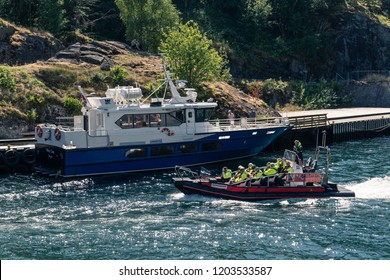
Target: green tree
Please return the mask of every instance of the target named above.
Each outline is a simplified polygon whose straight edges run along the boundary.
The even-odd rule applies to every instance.
[[[40,1],[34,0],[0,0],[0,17],[3,17],[18,24],[26,26],[34,26],[36,21],[37,15],[37,8]]]
[[[187,80],[189,86],[198,86],[201,82],[214,80],[220,78],[225,78],[228,74],[228,69],[225,68],[227,62],[212,46],[212,41],[207,38],[199,29],[198,24],[192,21],[190,21],[185,24],[181,24],[171,30],[165,34],[165,38],[160,45],[160,51],[165,53],[168,63],[175,73],[177,77]]]
[[[125,32],[125,28],[122,21],[121,21],[118,7],[116,5],[114,0],[99,0],[91,7],[91,11],[88,15],[89,23],[86,30],[81,30],[91,36],[95,37],[100,40],[102,39],[107,40],[105,39],[120,41],[124,41]]]
[[[38,7],[38,23],[39,27],[52,33],[56,35],[60,32],[62,21],[63,21],[61,5],[61,0],[40,0]]]
[[[126,38],[128,42],[138,41],[143,48],[149,51],[157,51],[158,47],[163,35],[163,32],[169,28],[176,25],[179,20],[179,14],[176,8],[172,3],[171,0],[114,0],[120,11],[120,16],[126,28]]]
[[[271,15],[272,11],[272,7],[267,0],[253,0],[247,2],[247,6],[246,11],[244,15],[246,25],[245,28],[247,31],[251,31],[251,36],[256,43],[262,39],[264,40],[265,36],[263,35],[267,32],[269,16]]]
[[[247,10],[247,15],[253,22],[257,27],[261,29],[267,25],[268,18],[272,12],[272,7],[269,3],[268,0],[252,0],[254,1],[249,1],[248,0],[246,12]]]
[[[63,0],[63,5],[62,5],[64,12],[64,27],[66,31],[84,30],[86,28],[91,24],[90,21],[89,16],[95,5],[98,0]]]

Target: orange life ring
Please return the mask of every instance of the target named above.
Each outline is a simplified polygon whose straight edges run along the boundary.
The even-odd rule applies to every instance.
[[[169,128],[165,127],[166,128],[162,128],[161,131],[163,133],[167,132],[165,133],[169,136],[171,136],[175,134],[171,131],[170,130]]]
[[[43,134],[43,131],[42,126],[38,125],[37,127],[36,125],[36,133],[39,138],[41,138]]]
[[[55,139],[58,141],[61,139],[61,130],[57,127],[54,132]]]

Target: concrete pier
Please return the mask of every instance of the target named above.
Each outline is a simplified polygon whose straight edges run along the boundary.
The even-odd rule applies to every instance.
[[[284,117],[288,117],[288,118],[308,116],[326,114],[327,116],[327,120],[331,123],[343,123],[352,121],[356,121],[377,119],[386,118],[390,118],[390,108],[368,108],[362,107],[360,108],[345,108],[335,109],[313,110],[302,111],[284,112],[279,113]]]
[[[267,151],[271,151],[280,150],[286,148],[291,148],[294,139],[300,139],[305,146],[314,146],[322,143],[322,131],[326,131],[326,145],[336,142],[360,139],[376,137],[386,135],[390,135],[390,108],[343,108],[341,109],[311,110],[305,111],[281,112],[281,116],[289,118],[294,127],[292,130],[284,134],[267,148]]]

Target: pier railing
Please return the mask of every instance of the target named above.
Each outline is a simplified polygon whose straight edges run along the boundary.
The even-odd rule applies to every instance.
[[[291,125],[293,125],[293,129],[302,129],[313,128],[324,127],[328,125],[328,121],[327,114],[318,114],[314,115],[304,116],[292,117],[288,117],[289,120]]]
[[[245,118],[230,120],[226,119],[216,120],[210,121],[210,123],[214,124],[218,121],[218,125],[222,127],[226,126],[230,126],[231,124],[238,125],[242,127],[250,128],[255,127],[269,125],[281,124],[285,124],[287,119],[289,123],[293,126],[293,129],[304,129],[313,128],[324,127],[329,125],[328,121],[327,114],[317,114],[315,115],[303,116],[282,118],[278,117],[268,118]]]

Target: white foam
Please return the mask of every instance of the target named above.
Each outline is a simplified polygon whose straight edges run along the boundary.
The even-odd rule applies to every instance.
[[[360,183],[350,184],[346,185],[345,187],[355,192],[356,198],[379,199],[390,199],[390,176],[386,176],[384,177],[372,178]]]

